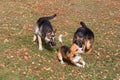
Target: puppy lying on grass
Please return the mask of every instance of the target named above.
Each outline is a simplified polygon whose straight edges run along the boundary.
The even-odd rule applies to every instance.
[[[71,45],[71,47],[68,47],[69,46],[63,45],[63,43],[62,43],[62,35],[59,36],[59,42],[60,42],[60,44],[61,45],[56,57],[57,56],[60,61],[61,64],[64,64],[64,60],[67,60],[70,61],[74,65],[78,67],[85,67],[85,62],[82,57],[80,56],[80,54],[84,53],[83,49],[79,47],[78,45],[76,45],[74,42],[73,44]],[[79,62],[81,62],[79,63]],[[81,63],[81,64],[80,64]]]

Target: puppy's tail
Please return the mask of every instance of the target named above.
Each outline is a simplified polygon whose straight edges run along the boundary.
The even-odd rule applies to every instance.
[[[86,28],[87,27],[85,23],[82,21],[79,23],[83,26],[81,27],[85,27]]]
[[[45,21],[46,23],[46,19],[47,20],[53,19],[56,15],[55,13],[54,15],[46,17],[42,17],[38,19],[36,23],[37,23],[37,25],[41,26]]]
[[[61,46],[63,45],[62,40],[62,34],[60,34],[59,37],[59,42]]]
[[[54,15],[46,17],[42,17],[45,19],[49,20],[54,18],[55,16],[56,18],[56,14],[54,14]]]

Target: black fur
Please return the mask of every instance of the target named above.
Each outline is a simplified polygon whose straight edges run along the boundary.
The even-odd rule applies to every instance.
[[[61,46],[62,54],[63,52],[66,56],[68,52],[69,54],[70,52],[70,48],[69,47],[64,45],[65,46]]]
[[[40,19],[37,21],[37,25],[39,26],[39,30],[42,26],[41,32],[42,34],[42,37],[45,37],[47,32],[52,32],[53,30],[53,28],[49,20],[54,18],[56,15],[55,13],[54,15],[47,17],[38,18]]]
[[[89,40],[93,39],[94,41],[94,33],[88,28],[87,27],[85,23],[84,22],[80,22],[80,25],[81,23],[82,27],[78,28],[74,34],[73,41],[73,43],[75,43],[81,47],[82,45],[83,43],[84,45],[85,40]],[[77,40],[77,37],[82,38],[84,39],[82,40]]]
[[[50,44],[49,45],[52,49],[54,45],[55,46],[56,45],[55,34],[56,30],[54,30],[50,21],[49,20],[54,18],[56,15],[55,13],[54,15],[46,17],[42,17],[37,20],[35,28],[35,33],[33,39],[33,41],[37,41],[35,40],[38,39],[39,46],[39,50],[42,50],[42,46],[43,42],[48,43],[46,44]]]

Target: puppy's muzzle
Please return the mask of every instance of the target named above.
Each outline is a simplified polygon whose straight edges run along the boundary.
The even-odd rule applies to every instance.
[[[50,47],[53,48],[56,44],[56,42],[49,42]]]
[[[82,47],[83,42],[81,41],[76,40],[74,43],[75,43],[80,47]]]
[[[53,48],[56,44],[55,38],[51,38],[49,42],[50,47]]]
[[[85,53],[84,52],[83,48],[79,48],[79,52],[81,53]]]
[[[49,37],[45,37],[45,42],[49,44],[52,49],[56,44],[55,38],[53,37],[47,38]]]

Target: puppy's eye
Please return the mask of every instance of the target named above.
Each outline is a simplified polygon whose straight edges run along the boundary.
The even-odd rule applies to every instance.
[[[51,37],[56,37],[53,35],[51,35]]]
[[[75,50],[78,51],[78,49]]]
[[[49,38],[52,39],[52,37]]]

